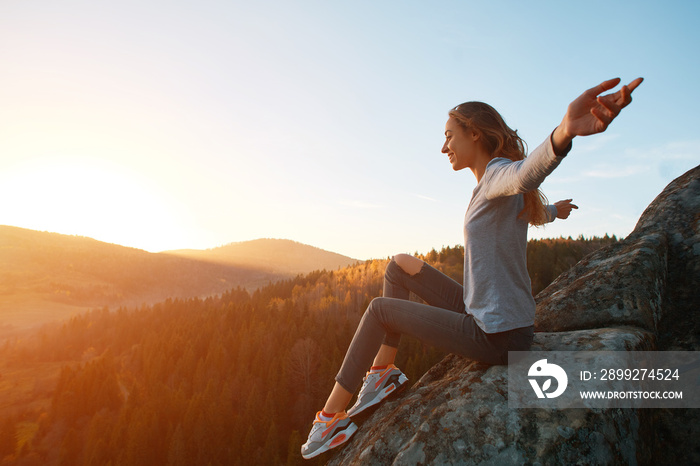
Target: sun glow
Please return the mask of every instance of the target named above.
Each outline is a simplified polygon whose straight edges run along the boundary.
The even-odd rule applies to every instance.
[[[142,175],[104,161],[82,157],[54,155],[33,158],[0,174],[0,196],[4,201],[2,223],[26,228],[92,237],[102,241],[134,246],[153,251],[168,249],[170,240],[178,235],[180,230],[175,213],[168,199],[159,194],[158,188]]]

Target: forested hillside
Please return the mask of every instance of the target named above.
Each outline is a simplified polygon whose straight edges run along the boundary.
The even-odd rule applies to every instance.
[[[62,324],[50,326],[30,337],[10,339],[0,347],[0,465],[206,464],[301,464],[300,449],[316,410],[321,408],[359,319],[371,299],[381,294],[382,278],[387,260],[374,260],[335,271],[320,271],[271,284],[251,293],[239,287],[214,298],[200,299],[171,299],[146,307],[93,310]],[[587,249],[584,239],[542,241],[531,249],[541,255],[551,254],[550,260],[530,262],[540,278],[549,275],[539,267],[564,266]],[[413,383],[443,355],[438,351],[404,337],[397,362]],[[457,280],[461,280],[463,249],[455,246],[426,254],[425,259]],[[589,242],[598,245],[615,240],[611,238]],[[303,464],[323,464],[321,459]]]

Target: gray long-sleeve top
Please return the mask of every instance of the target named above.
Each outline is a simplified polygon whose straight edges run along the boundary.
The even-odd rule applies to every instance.
[[[555,155],[550,137],[522,161],[514,162],[505,158],[495,158],[488,163],[485,173],[474,190],[464,221],[465,254],[464,261],[464,297],[466,312],[473,315],[477,324],[488,334],[534,325],[535,305],[528,273],[526,252],[528,223],[526,219],[517,217],[524,207],[523,193],[536,189],[558,165],[563,157]],[[556,214],[551,205],[548,213],[549,221],[555,220]]]

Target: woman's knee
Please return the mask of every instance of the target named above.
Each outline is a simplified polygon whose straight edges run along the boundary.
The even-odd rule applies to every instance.
[[[413,256],[406,254],[398,254],[393,257],[393,261],[405,272],[410,275],[414,275],[418,273],[422,268],[425,262]]]
[[[376,312],[381,306],[384,299],[383,297],[374,297],[370,302],[367,308],[367,312]]]
[[[366,310],[366,314],[369,314],[375,318],[378,318],[379,314],[381,314],[388,303],[388,298],[382,297],[374,297],[370,302]]]

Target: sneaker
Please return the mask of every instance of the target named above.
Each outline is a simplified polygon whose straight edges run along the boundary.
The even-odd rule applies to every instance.
[[[356,402],[348,412],[348,415],[352,417],[357,415],[369,408],[373,407],[390,396],[400,393],[406,387],[408,379],[397,367],[392,364],[383,370],[374,372],[367,372],[366,376]]]
[[[350,439],[357,429],[357,425],[353,423],[345,412],[338,413],[329,421],[323,421],[320,417],[320,412],[318,412],[315,419],[307,441],[301,448],[301,453],[303,458],[308,459],[315,457],[329,450],[345,443]]]

